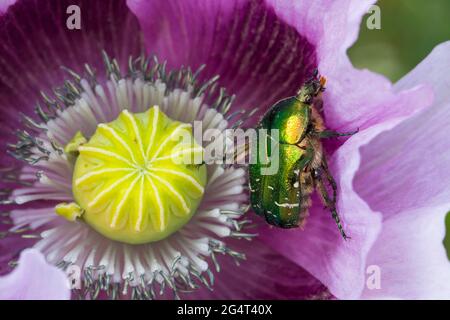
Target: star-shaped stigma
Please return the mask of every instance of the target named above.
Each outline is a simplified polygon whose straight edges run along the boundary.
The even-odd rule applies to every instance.
[[[83,211],[82,219],[101,233],[113,239],[129,243],[143,243],[160,240],[177,230],[188,221],[197,208],[203,195],[206,182],[206,166],[193,163],[197,159],[202,159],[203,149],[195,141],[192,135],[191,125],[171,120],[156,106],[143,113],[132,114],[127,110],[122,111],[117,119],[107,124],[99,124],[96,131],[88,142],[78,147],[79,154],[76,160],[73,178],[73,192],[77,203]]]

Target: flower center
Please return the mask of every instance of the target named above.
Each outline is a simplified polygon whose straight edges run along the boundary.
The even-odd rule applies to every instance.
[[[79,217],[100,233],[111,239],[131,244],[141,244],[161,240],[179,229],[189,221],[202,200],[207,174],[205,165],[194,165],[194,159],[202,159],[203,150],[195,141],[192,134],[191,125],[172,120],[156,106],[145,112],[132,114],[127,110],[122,111],[116,120],[106,124],[99,124],[95,132],[87,142],[79,132],[65,148],[67,154],[75,158],[75,164],[72,185],[75,202],[69,204],[63,203],[56,206],[56,212],[72,221]]]
[[[251,221],[243,215],[249,209],[244,193],[245,169],[211,163],[202,166],[203,150],[193,141],[191,125],[200,121],[203,130],[213,129],[223,131],[227,128],[243,125],[253,112],[229,112],[234,98],[217,86],[217,77],[205,82],[198,82],[197,76],[199,72],[184,68],[167,72],[165,63],[159,63],[156,58],[130,58],[125,78],[116,60],[111,60],[104,52],[104,60],[108,78],[103,82],[98,82],[91,66],[86,65],[84,76],[71,72],[65,86],[56,88],[54,99],[43,93],[46,108],[36,107],[36,115],[42,120],[39,124],[27,117],[23,118],[28,128],[20,133],[18,143],[12,146],[11,154],[26,162],[21,170],[19,187],[12,191],[9,201],[19,205],[28,204],[10,213],[16,232],[23,232],[22,236],[39,238],[33,246],[45,254],[48,261],[65,269],[74,266],[81,268],[82,289],[75,292],[95,299],[102,290],[112,298],[123,296],[141,299],[152,299],[171,290],[175,297],[200,287],[212,288],[215,279],[211,269],[220,270],[220,261],[215,257],[224,255],[239,263],[246,255],[233,249],[236,239],[251,239],[256,235],[245,231]],[[201,143],[205,150],[211,149],[216,142],[202,139]],[[68,220],[60,219],[54,211]],[[32,231],[38,229],[43,231],[38,234]]]

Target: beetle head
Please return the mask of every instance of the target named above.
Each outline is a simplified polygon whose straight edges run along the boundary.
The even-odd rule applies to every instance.
[[[297,93],[297,99],[298,99],[303,102],[310,104],[312,103],[312,100],[325,90],[326,78],[322,76],[319,76],[317,72],[315,72],[313,76],[305,82],[305,84],[301,87]]]

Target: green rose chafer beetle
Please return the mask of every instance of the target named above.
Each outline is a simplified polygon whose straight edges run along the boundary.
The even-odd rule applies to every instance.
[[[316,106],[319,94],[323,91],[326,80],[315,72],[314,76],[303,85],[295,96],[284,99],[273,105],[260,121],[256,129],[259,142],[261,138],[260,135],[265,134],[264,139],[274,139],[269,133],[273,129],[278,130],[278,140],[274,147],[271,143],[257,144],[257,162],[249,164],[249,184],[251,205],[255,213],[265,218],[269,224],[283,228],[302,227],[306,219],[311,202],[312,191],[317,190],[322,202],[331,213],[343,238],[349,238],[342,227],[336,207],[337,195],[337,185],[328,168],[321,141],[325,138],[350,135],[355,133],[342,133],[326,130],[323,120]],[[262,174],[262,170],[266,164],[274,159],[274,153],[278,153],[278,169],[276,173],[270,174]]]

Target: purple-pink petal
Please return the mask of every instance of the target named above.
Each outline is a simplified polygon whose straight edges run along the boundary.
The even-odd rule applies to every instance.
[[[366,286],[361,298],[366,299],[450,299],[450,264],[443,245],[443,240],[445,236],[445,216],[449,208],[448,204],[440,207],[430,207],[406,210],[391,217],[383,219],[383,227],[380,235],[370,252],[367,261],[367,268],[374,266],[379,268],[380,287]]]
[[[19,260],[18,265],[14,271],[7,275],[0,277],[0,299],[15,300],[63,300],[70,299],[70,290],[68,280],[64,272],[56,267],[51,265],[46,262],[44,256],[38,251],[34,249],[27,249],[22,252]]]
[[[383,216],[383,229],[376,243],[369,254],[368,264],[379,265],[381,269],[382,288],[378,290],[366,290],[363,297],[429,298],[450,298],[450,265],[443,244],[445,233],[445,216],[450,208],[450,141],[448,134],[450,127],[450,78],[448,74],[450,67],[450,41],[437,47],[425,60],[394,86],[398,90],[405,90],[423,83],[433,88],[435,98],[432,106],[399,124],[388,131],[381,133],[360,149],[361,155],[361,165],[355,177],[354,188],[373,210],[381,212]]]
[[[196,292],[184,295],[182,298],[191,299],[330,299],[331,295],[325,286],[301,267],[295,263],[285,258],[275,251],[257,239],[253,241],[235,241],[228,244],[246,254],[246,259],[239,262],[239,266],[229,257],[225,257],[221,255],[217,256],[221,268],[220,272],[214,272],[215,281],[212,292],[206,288],[200,288]],[[212,263],[210,268],[215,269]]]
[[[85,62],[98,66],[101,62],[100,50],[104,49],[123,64],[130,54],[138,54],[140,50],[139,32],[143,32],[147,51],[168,62],[170,67],[185,65],[194,69],[206,62],[203,78],[220,75],[220,84],[236,95],[235,109],[259,107],[264,111],[279,98],[292,95],[316,67],[328,80],[323,102],[327,127],[341,131],[350,131],[359,128],[360,132],[345,142],[325,145],[331,156],[330,166],[339,186],[338,210],[350,240],[344,241],[340,236],[328,210],[324,209],[316,196],[305,230],[280,230],[264,226],[258,230],[261,239],[251,243],[237,243],[238,249],[246,253],[248,258],[238,270],[229,260],[221,260],[222,270],[217,276],[213,293],[203,289],[189,297],[226,299],[249,298],[315,298],[328,297],[324,284],[336,298],[450,298],[450,270],[442,241],[445,234],[444,216],[449,208],[450,142],[446,134],[450,126],[450,78],[446,73],[449,69],[450,43],[441,45],[420,66],[394,86],[385,78],[365,70],[355,70],[345,52],[356,39],[361,18],[374,1],[326,0],[305,1],[261,0],[190,0],[175,2],[160,0],[128,0],[127,4],[136,17],[129,13],[124,1],[114,0],[98,2],[78,1],[82,14],[82,30],[68,30],[65,26],[65,8],[73,2],[35,0],[14,2],[0,0],[0,113],[0,148],[13,140],[12,131],[20,126],[18,110],[30,114],[40,90],[48,91],[64,79],[61,64],[80,72]],[[63,272],[46,264],[43,257],[34,251],[23,251],[17,270],[0,279],[0,298],[70,298]],[[3,239],[0,245],[0,274],[25,242],[12,243],[10,247]],[[366,268],[370,265],[380,266],[382,279],[380,291],[366,288]],[[1,166],[16,164],[1,157]],[[433,97],[432,88],[435,94],[434,105],[429,107]]]
[[[207,65],[201,76],[208,78],[219,75],[219,83],[226,88],[229,93],[237,95],[232,110],[260,108],[261,112],[252,118],[254,123],[260,114],[279,99],[294,94],[305,80],[310,77],[317,65],[315,47],[301,33],[278,17],[271,5],[262,0],[220,0],[216,1],[202,0],[170,1],[160,0],[150,1],[128,0],[128,5],[138,18],[143,32],[148,53],[156,54],[160,59],[167,60],[170,67],[185,65],[195,69],[203,64]]]

